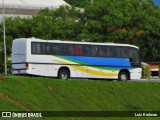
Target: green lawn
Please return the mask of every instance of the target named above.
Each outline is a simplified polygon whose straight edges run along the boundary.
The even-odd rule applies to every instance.
[[[11,76],[7,76],[4,80],[0,80],[0,111],[160,111],[160,83],[154,83],[150,82],[146,83],[142,82],[114,82],[103,80],[63,80],[51,78],[33,77]],[[78,119],[82,119],[80,118],[66,118],[71,120]],[[150,120],[152,118],[137,118],[140,119],[146,119]],[[123,119],[121,118],[113,118],[116,120]],[[100,120],[105,118],[93,118]],[[125,119],[136,119],[134,118],[122,118]],[[92,118],[90,118],[84,118],[88,120]],[[56,118],[59,119],[65,119],[63,118]],[[107,118],[110,119],[112,118]]]

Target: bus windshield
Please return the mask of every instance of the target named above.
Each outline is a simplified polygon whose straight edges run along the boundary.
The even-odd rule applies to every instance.
[[[139,50],[137,49],[130,49],[129,52],[129,56],[131,65],[134,67],[139,67],[141,65],[140,62],[140,56],[139,58],[140,54],[139,56]]]

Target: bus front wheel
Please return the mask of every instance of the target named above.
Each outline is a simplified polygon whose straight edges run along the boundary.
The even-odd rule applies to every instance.
[[[60,69],[58,73],[58,78],[63,79],[68,79],[69,77],[69,71],[65,69]]]
[[[128,73],[122,71],[122,72],[119,73],[118,79],[121,81],[126,81],[130,78],[129,77]]]

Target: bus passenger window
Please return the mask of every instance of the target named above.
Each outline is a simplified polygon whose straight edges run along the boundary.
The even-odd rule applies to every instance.
[[[67,44],[61,44],[60,46],[60,50],[62,55],[67,55]]]
[[[41,50],[40,43],[37,43],[36,46],[37,50],[37,54],[40,54],[41,52]]]
[[[76,45],[75,49],[76,47],[76,50],[75,51],[77,56],[80,55],[82,55],[82,45]]]
[[[35,42],[31,43],[31,53],[34,54],[45,54],[45,43],[39,43],[41,42],[37,43],[39,42]]]
[[[91,56],[98,56],[98,46],[91,46]]]
[[[68,55],[74,55],[74,46],[72,45],[68,45]]]
[[[59,53],[59,45],[57,44],[53,44],[51,45],[52,47],[52,54],[54,55],[58,55]]]
[[[91,50],[89,45],[84,45],[83,48],[83,55],[86,56],[90,56]]]
[[[102,46],[100,46],[99,51],[99,56],[105,56],[106,54],[106,47]]]
[[[45,43],[41,43],[41,54],[45,54]]]
[[[37,50],[36,52],[36,43],[31,43],[31,52],[32,54],[36,54]]]
[[[114,51],[113,47],[106,47],[106,56],[109,57],[113,57],[114,53]]]
[[[133,58],[133,49],[129,49],[129,58]]]
[[[46,44],[46,54],[51,54],[51,48],[50,44]]]
[[[115,48],[115,53],[114,56],[116,57],[120,57],[118,58],[122,57],[122,49],[120,47],[115,47],[114,50]]]
[[[122,57],[129,57],[129,52],[128,48],[122,48]]]

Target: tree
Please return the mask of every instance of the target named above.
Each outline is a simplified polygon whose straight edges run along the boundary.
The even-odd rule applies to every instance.
[[[83,7],[89,4],[90,4],[90,0],[65,0],[67,3],[73,6],[79,7]]]
[[[160,56],[158,52],[160,48],[160,42],[158,42],[158,38],[160,38],[159,33],[160,33],[159,24],[160,26],[160,21],[158,20],[160,16],[160,8],[159,8],[155,6],[154,5],[152,0],[125,0],[121,1],[115,0],[117,1],[111,0],[103,0],[99,1],[95,1],[93,5],[94,6],[86,6],[85,9],[85,18],[84,22],[86,26],[85,29],[86,36],[90,36],[89,37],[88,41],[107,42],[123,43],[127,43],[139,46],[143,52],[142,53],[142,58],[147,58],[149,53],[154,59],[159,59],[160,61]]]

